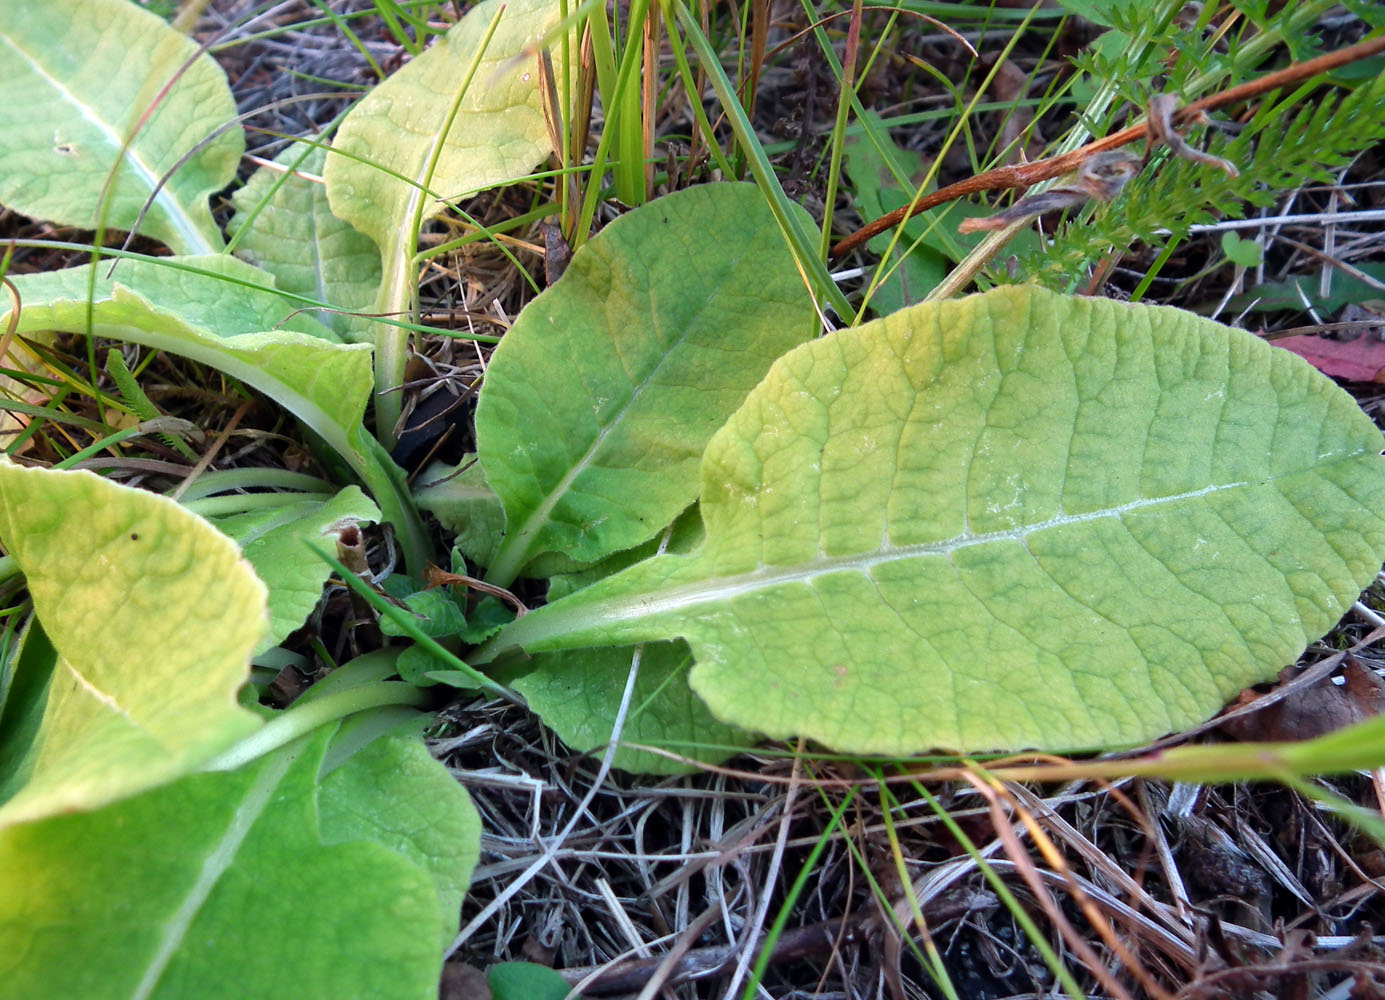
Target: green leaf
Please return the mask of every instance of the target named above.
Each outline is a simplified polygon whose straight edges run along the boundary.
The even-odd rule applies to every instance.
[[[622,646],[536,654],[500,677],[525,696],[529,707],[572,748],[584,753],[604,748],[612,734],[636,646]],[[751,733],[719,723],[687,687],[687,674],[692,662],[687,645],[680,642],[652,644],[644,650],[631,706],[622,734],[622,742],[658,745],[702,763],[717,763],[757,740]],[[634,548],[618,552],[587,568],[551,576],[547,597],[551,603],[660,552],[687,553],[706,537],[695,505],[683,513],[666,531]],[[697,769],[658,754],[621,746],[612,758],[613,765],[634,773],[681,774]]]
[[[1255,267],[1262,261],[1262,249],[1260,245],[1251,240],[1245,240],[1233,231],[1225,231],[1222,236],[1221,244],[1224,253],[1235,265],[1245,268]]]
[[[441,589],[426,589],[409,594],[402,599],[407,608],[414,613],[417,626],[427,635],[434,638],[456,634],[465,627],[465,615],[448,593]],[[387,617],[382,617],[379,623],[381,631],[385,636],[400,637],[409,635],[398,623]]]
[[[346,340],[358,339],[364,322],[343,312],[369,310],[381,280],[379,253],[372,241],[331,213],[324,184],[303,175],[321,175],[326,157],[326,149],[291,146],[274,161],[281,168],[260,167],[232,197],[236,211],[227,229],[239,238],[237,253],[275,276],[279,289],[334,306],[344,313],[321,312],[317,317]]]
[[[454,545],[465,557],[484,568],[492,563],[504,534],[505,513],[499,498],[486,481],[485,471],[474,454],[467,454],[453,470],[436,463],[428,468],[419,480],[425,484],[414,493],[415,501],[421,509],[433,514],[449,531],[455,533]]]
[[[215,367],[261,390],[308,425],[363,474],[374,463],[357,435],[373,384],[369,346],[337,344],[335,334],[276,293],[270,275],[234,258],[216,256],[159,260],[121,260],[109,280],[106,275],[110,262],[99,264],[91,310],[91,333],[165,350]],[[86,334],[88,318],[88,266],[11,278],[23,297],[17,332],[55,330]]]
[[[705,444],[778,356],[816,332],[812,302],[773,218],[752,185],[714,184],[683,190],[620,217],[577,252],[563,278],[525,308],[492,357],[476,415],[478,450],[488,483],[501,498],[507,519],[504,541],[490,568],[490,581],[505,586],[537,555],[555,551],[584,562],[639,544],[665,526],[696,497],[698,462]]]
[[[485,473],[474,453],[468,453],[452,469],[437,462],[428,468],[420,478],[425,484],[415,492],[414,498],[420,508],[433,514],[448,531],[454,533],[454,551],[483,569],[492,563],[504,538],[506,519],[500,499],[486,481]],[[534,557],[525,567],[525,573],[540,579],[590,566],[590,560],[578,561],[561,552],[551,552]]]
[[[401,666],[401,678],[409,681],[409,676],[403,673],[403,665],[406,660],[413,658],[412,654],[418,653],[411,670],[421,671],[422,678],[433,683],[442,684],[461,690],[480,690],[482,686],[475,676],[462,671],[446,669],[427,669],[431,665],[441,665],[441,658],[429,656],[427,651],[415,646],[404,651],[400,658]]]
[[[400,832],[384,806],[391,799],[434,829],[430,847],[455,861],[461,879],[476,855],[478,830],[470,807],[460,807],[455,790],[440,801],[437,773],[392,775],[389,794],[378,791],[350,807],[343,800],[382,778],[381,765],[393,752],[387,747],[357,755],[315,787],[330,728],[231,773],[200,774],[93,813],[56,817],[0,832],[0,972],[12,996],[106,998],[285,998],[345,996],[416,1000],[435,996],[441,964],[439,894],[429,873],[413,860],[422,841]],[[444,830],[460,834],[455,845],[440,840]],[[326,813],[320,833],[317,812],[320,804]]]
[[[584,753],[603,748],[610,739],[636,647],[622,646],[536,654],[525,662],[510,685],[525,696],[529,707],[572,748]],[[753,733],[718,722],[687,685],[692,656],[685,642],[646,645],[631,705],[622,733],[622,744],[637,743],[659,746],[696,762],[717,764],[759,740]],[[686,553],[697,547],[705,538],[701,519],[695,506],[682,514],[665,533],[635,548],[617,553],[585,570],[552,577],[547,600],[554,601],[654,555],[662,543],[669,553]],[[611,760],[614,766],[636,773],[682,775],[698,768],[651,752],[620,746]]]
[[[1143,6],[1128,0],[1059,0],[1059,6],[1086,19],[1094,24],[1108,27],[1121,23],[1123,18],[1127,18],[1133,14],[1144,10]]]
[[[488,0],[471,8],[465,17],[435,44],[367,94],[345,117],[334,139],[323,174],[332,212],[372,239],[389,259],[400,242],[410,237],[410,225],[417,211],[425,222],[443,210],[442,201],[525,175],[551,152],[533,51],[558,22],[558,8],[547,0],[509,0],[495,33],[485,45],[489,26],[501,5],[499,0]],[[453,101],[466,72],[479,56],[479,66],[453,117]]]
[[[896,242],[893,229],[872,238],[866,246],[874,253],[883,255],[893,241],[896,248],[886,263],[892,268],[871,296],[869,306],[876,316],[888,315],[910,304],[923,301],[945,275],[948,262],[959,263],[984,240],[986,233],[958,234],[957,227],[964,219],[992,215],[991,207],[966,201],[953,201],[915,215],[904,223],[904,232]],[[895,145],[879,116],[869,114],[860,121],[865,134],[848,139],[844,164],[856,189],[856,208],[865,219],[877,218],[906,207],[913,202],[917,186],[911,179],[924,173],[921,155]],[[1012,253],[1038,252],[1039,243],[1035,232],[1018,233],[1009,243]]]
[[[552,968],[528,962],[506,962],[494,965],[488,970],[487,981],[492,993],[493,1000],[564,1000],[571,992],[571,988],[559,973]]]
[[[5,667],[11,671],[0,718],[0,804],[10,798],[28,779],[33,760],[30,752],[42,722],[52,675],[57,663],[57,655],[38,621],[31,615],[21,635],[19,647]]]
[[[37,614],[58,655],[40,730],[20,768],[29,780],[0,809],[0,826],[69,811],[90,809],[175,779],[258,727],[256,716],[237,705],[235,691],[249,679],[249,656],[265,630],[265,589],[233,544],[204,521],[163,497],[114,484],[90,473],[23,468],[0,461],[0,537],[25,573]]]
[[[665,775],[691,773],[699,768],[649,751],[623,745],[634,743],[659,746],[692,761],[716,764],[759,741],[758,735],[719,722],[688,686],[688,672],[693,662],[691,651],[683,641],[645,645],[630,708],[611,764],[634,773]],[[532,661],[532,670],[510,684],[571,749],[584,753],[606,748],[630,670],[634,646],[596,648],[537,654]]]
[[[382,277],[372,312],[386,316],[410,314],[415,306],[417,271],[414,259],[420,225],[443,210],[443,201],[525,176],[552,152],[542,108],[539,66],[540,45],[557,26],[560,9],[549,0],[486,0],[472,8],[443,38],[377,87],[348,113],[337,133],[323,174],[332,211],[375,241],[381,251]],[[399,392],[408,356],[408,331],[395,326],[376,324],[374,337],[376,349],[376,425],[383,444],[393,446],[400,413]]]
[[[331,574],[331,567],[320,559],[305,542],[320,543],[324,536],[336,536],[346,526],[379,520],[380,511],[356,486],[348,487],[326,502],[307,500],[215,519],[211,523],[241,546],[245,556],[267,588],[271,628],[254,652],[258,653],[277,645],[306,620],[320,600],[323,586]]]
[[[457,637],[466,636],[472,631],[457,600],[447,588],[437,587],[422,589],[417,582],[393,575],[385,581],[386,590],[406,606],[399,610],[413,612],[413,626],[427,637],[443,640],[447,648],[454,653],[461,645]],[[400,678],[415,686],[426,687],[439,682],[451,683],[454,663],[419,643],[403,650],[398,657],[397,668]],[[381,615],[378,624],[382,634],[391,637],[406,637],[412,635],[401,623],[386,615]],[[475,687],[478,678],[464,674],[468,687]],[[481,633],[482,639],[499,630],[497,626]],[[433,677],[434,672],[445,676]]]
[[[505,604],[495,597],[487,596],[479,601],[474,608],[468,612],[466,626],[457,634],[463,641],[472,645],[478,644],[495,634],[516,617],[515,609]]]
[[[916,151],[899,149],[891,140],[879,116],[870,113],[860,122],[866,133],[847,137],[844,167],[855,189],[855,207],[864,219],[877,218],[911,200],[913,192],[903,190],[897,178],[909,179],[920,171],[923,159]],[[871,299],[871,306],[878,315],[888,315],[909,304],[921,301],[941,280],[947,270],[943,254],[925,244],[910,249],[910,244],[923,233],[929,220],[915,218],[906,223],[906,229],[889,261],[891,265],[899,262],[898,268],[877,287]],[[875,254],[883,254],[893,240],[893,232],[887,231],[869,241],[868,248]]]
[[[438,893],[440,944],[447,945],[458,931],[462,904],[480,851],[481,821],[465,789],[429,752],[421,740],[404,732],[374,740],[322,779],[318,813],[325,841],[341,842],[364,838],[381,843],[428,873]]]
[[[475,689],[480,686],[476,678],[461,671],[451,669],[451,663],[418,643],[405,649],[400,653],[397,663],[399,676],[403,681],[420,688],[432,686],[441,683],[460,688]]]
[[[222,241],[207,198],[231,182],[244,147],[243,131],[236,125],[217,135],[217,130],[235,121],[237,111],[223,71],[197,44],[136,4],[106,0],[50,0],[42,4],[10,3],[0,5],[0,89],[10,97],[0,107],[0,147],[6,162],[0,177],[0,203],[32,217],[87,229],[97,228],[101,197],[124,145],[129,142],[115,185],[106,194],[105,224],[129,231],[153,195],[139,229],[180,253],[208,253],[220,249]]]
[[[1281,281],[1264,283],[1232,300],[1232,308],[1264,312],[1286,310],[1301,312],[1308,308],[1322,312],[1335,313],[1348,304],[1358,304],[1377,311],[1385,310],[1385,295],[1377,284],[1327,267],[1315,273],[1292,276]],[[1385,281],[1385,263],[1362,262],[1358,269],[1376,282]],[[1328,293],[1322,293],[1324,271],[1329,272]]]
[[[697,505],[693,505],[679,515],[677,519],[657,536],[638,546],[616,553],[597,563],[551,576],[546,599],[551,603],[661,552],[685,554],[699,546],[705,538],[705,530]]]
[[[1350,397],[1299,359],[1256,338],[1182,312],[1010,287],[955,302],[928,304],[805,345],[783,358],[710,444],[704,457],[701,506],[708,540],[692,555],[656,557],[522,618],[468,659],[476,665],[513,644],[536,650],[685,637],[698,660],[689,682],[718,718],[779,737],[798,733],[843,751],[894,754],[930,749],[1067,748],[1134,743],[1205,719],[1244,686],[1272,677],[1338,619],[1385,560],[1385,475],[1381,434]]]
[[[300,334],[325,343],[339,343],[337,335],[302,310],[298,303],[278,293],[271,274],[224,254],[188,257],[108,259],[98,264],[92,300],[98,310],[93,322],[101,322],[101,307],[110,304],[120,290],[141,298],[148,311],[179,318],[191,340],[217,341],[265,331]],[[84,332],[91,264],[72,268],[10,276],[22,293],[21,328],[27,330],[57,329],[77,333]],[[73,306],[80,306],[82,326],[78,326]]]

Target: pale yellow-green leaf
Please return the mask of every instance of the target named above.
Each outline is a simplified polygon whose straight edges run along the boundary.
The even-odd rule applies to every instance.
[[[324,172],[332,212],[375,240],[387,257],[404,237],[421,203],[423,221],[443,210],[440,198],[451,198],[527,174],[552,151],[542,111],[537,45],[558,23],[560,6],[550,0],[508,0],[493,36],[485,42],[493,18],[502,6],[499,0],[488,0],[473,7],[443,38],[373,90],[346,117],[336,135]],[[448,119],[463,81],[478,57],[480,61],[449,128]]]
[[[126,0],[46,0],[34,3],[13,0],[0,4],[0,134],[0,204],[35,218],[94,229],[110,173],[128,140],[117,181],[107,192],[106,226],[130,230],[152,197],[139,229],[181,253],[209,253],[223,246],[207,197],[232,181],[245,141],[224,72],[193,40],[175,31],[159,17]]]
[[[59,656],[42,724],[25,763],[29,780],[0,809],[0,826],[99,806],[176,779],[259,726],[257,717],[236,703],[236,692],[248,679],[249,656],[267,627],[265,589],[235,545],[201,519],[165,498],[110,482],[90,473],[25,468],[0,461],[0,539],[25,573],[35,609]]]
[[[19,333],[52,330],[93,333],[175,353],[217,368],[258,388],[301,419],[358,468],[363,463],[354,436],[369,397],[371,377],[368,346],[338,344],[333,332],[275,292],[272,275],[226,255],[118,262],[109,278],[110,262],[100,265],[93,288],[88,289],[91,265],[14,277],[23,301],[16,328]],[[0,324],[9,318],[9,304],[0,299]]]
[[[337,310],[314,312],[315,317],[348,340],[359,339],[368,322],[351,313],[368,311],[381,280],[380,255],[371,240],[331,213],[324,184],[319,178],[327,155],[323,146],[306,150],[296,145],[291,146],[275,160],[277,167],[261,166],[231,198],[237,211],[228,224],[229,231],[239,236],[236,253],[274,275],[280,289],[327,304]]]
[[[476,666],[512,644],[530,651],[684,637],[696,656],[689,684],[719,719],[779,737],[800,734],[847,752],[904,754],[938,747],[966,751],[1131,744],[1200,722],[1245,686],[1273,677],[1338,620],[1385,562],[1385,438],[1349,395],[1287,351],[1185,312],[1009,287],[957,301],[926,304],[808,343],[782,357],[710,443],[703,458],[700,506],[707,540],[689,555],[658,555],[519,619],[467,660]]]

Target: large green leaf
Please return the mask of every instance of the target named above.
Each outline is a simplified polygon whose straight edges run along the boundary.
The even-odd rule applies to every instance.
[[[57,817],[0,831],[0,972],[7,995],[18,997],[80,997],[86,1000],[245,998],[363,997],[408,1000],[436,997],[441,961],[439,892],[390,815],[391,806],[403,802],[406,814],[456,839],[431,841],[465,884],[479,845],[479,825],[464,793],[437,763],[424,761],[382,783],[381,760],[412,760],[398,745],[405,737],[383,738],[333,772],[321,788],[316,782],[330,728],[231,773],[199,774],[90,814]],[[320,827],[317,809],[330,802]]]
[[[332,546],[343,527],[378,520],[381,512],[353,485],[326,501],[306,500],[214,519],[215,527],[237,542],[268,590],[268,606],[272,625],[255,652],[260,652],[278,644],[302,624],[321,599],[322,589],[333,569],[308,544]]]
[[[698,659],[690,683],[720,719],[777,736],[803,734],[845,751],[895,753],[938,747],[963,750],[1129,744],[1203,719],[1245,685],[1271,677],[1337,620],[1385,559],[1385,474],[1381,434],[1347,395],[1287,351],[1186,313],[1013,287],[955,302],[927,304],[799,348],[782,359],[709,445],[704,459],[701,504],[708,541],[690,556],[658,556],[520,619],[468,661],[478,665],[513,644],[536,650],[684,636]]]
[[[324,838],[338,843],[356,839],[373,839],[407,858],[430,875],[438,895],[440,944],[451,942],[458,930],[462,905],[480,852],[481,821],[465,789],[428,751],[421,739],[401,733],[373,741],[323,778],[318,810]]]
[[[182,253],[208,253],[223,245],[207,197],[231,182],[245,143],[239,125],[214,134],[235,120],[237,112],[223,70],[198,45],[153,14],[125,0],[48,0],[42,3],[0,3],[0,88],[8,97],[0,106],[0,148],[6,164],[0,175],[0,203],[35,218],[95,229],[103,192],[124,146],[124,158],[115,183],[106,193],[106,225],[131,230],[152,195],[153,199],[138,229]]]
[[[774,359],[816,332],[812,302],[772,216],[753,185],[716,184],[697,187],[657,200],[616,220],[578,252],[561,280],[527,306],[492,357],[476,415],[478,449],[487,481],[503,502],[508,526],[487,578],[505,585],[536,555],[557,550],[579,561],[592,561],[642,542],[665,526],[696,497],[698,462],[708,439],[763,376]]]
[[[257,727],[256,717],[236,704],[236,692],[249,678],[249,656],[266,628],[265,589],[233,544],[204,521],[163,497],[114,484],[90,473],[21,468],[7,461],[0,463],[0,537],[25,573],[36,611],[57,654],[42,725],[14,774],[26,782],[0,809],[0,825],[99,806],[180,776]]]
[[[326,149],[291,146],[275,160],[280,168],[260,167],[232,197],[236,212],[227,228],[239,237],[237,253],[275,276],[279,288],[324,303],[344,312],[320,312],[317,317],[347,339],[354,339],[365,322],[346,313],[369,310],[381,280],[379,253],[371,240],[331,213],[324,184],[307,176],[321,173],[326,157]]]
[[[323,173],[331,210],[379,244],[383,276],[371,311],[381,315],[407,317],[413,310],[417,270],[414,260],[419,225],[441,212],[443,201],[525,176],[552,152],[541,99],[540,45],[557,26],[561,9],[550,0],[487,0],[474,6],[444,37],[378,86],[348,113],[337,132]],[[408,331],[382,323],[376,326],[376,424],[383,443],[393,446],[407,355]]]
[[[223,255],[158,261],[133,259],[118,261],[112,277],[107,277],[111,262],[100,264],[91,298],[87,297],[90,266],[13,277],[23,301],[17,328],[19,332],[53,330],[86,333],[90,314],[91,333],[169,351],[218,368],[264,392],[314,430],[363,474],[374,464],[357,435],[373,383],[369,346],[339,344],[335,334],[275,291],[272,276],[243,262]],[[7,307],[0,318],[4,324],[10,311]]]
[[[543,112],[536,58],[538,44],[558,23],[559,8],[549,0],[487,0],[472,7],[464,18],[432,46],[371,91],[349,112],[336,133],[323,174],[332,211],[377,242],[387,258],[407,238],[416,213],[425,221],[443,210],[443,201],[524,175],[551,153]],[[457,94],[473,64],[477,68],[458,104]],[[503,5],[504,11],[493,34],[487,39],[491,23]]]

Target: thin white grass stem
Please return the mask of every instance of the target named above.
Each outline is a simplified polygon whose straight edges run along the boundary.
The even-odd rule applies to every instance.
[[[634,954],[641,958],[650,958],[652,953],[642,938],[605,877],[598,877],[596,881],[597,889],[615,922],[629,944]]]
[[[637,680],[643,649],[642,645],[635,647],[625,687],[612,728],[612,733],[597,773],[586,793],[559,834],[551,839],[538,858],[533,862],[462,929],[447,949],[444,958],[449,957],[556,857],[560,848],[582,818],[609,774],[613,756],[623,730]]]
[[[790,782],[786,790],[775,848],[771,856],[764,880],[764,886],[749,924],[741,931],[748,945],[740,951],[734,972],[725,994],[726,1000],[736,1000],[740,985],[749,970],[750,963],[756,951],[755,944],[759,939],[773,896],[772,888],[778,878],[787,846],[789,829],[792,821],[794,803],[801,775],[803,745],[801,741],[794,757]]]
[[[1230,230],[1263,228],[1271,226],[1294,225],[1312,226],[1329,225],[1348,225],[1359,223],[1385,221],[1385,209],[1345,212],[1337,211],[1331,212],[1296,214],[1219,221],[1215,223],[1189,225],[1187,232],[1191,234],[1220,232]],[[1165,229],[1155,231],[1161,235],[1169,235],[1172,231]]]
[[[1377,628],[1385,626],[1385,618],[1384,618],[1361,602],[1358,601],[1353,604],[1352,608],[1357,617],[1373,627]]]

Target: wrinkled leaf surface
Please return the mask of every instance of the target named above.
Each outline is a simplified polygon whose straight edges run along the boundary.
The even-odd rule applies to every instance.
[[[210,195],[231,183],[244,146],[244,133],[237,124],[214,136],[238,115],[224,72],[208,54],[198,55],[198,44],[137,4],[107,0],[46,0],[42,3],[0,4],[0,89],[9,97],[0,104],[0,144],[6,168],[0,174],[0,203],[32,217],[84,228],[96,228],[103,190],[126,142],[123,163],[107,197],[106,225],[131,230],[150,197],[154,198],[138,229],[181,253],[209,253],[223,246],[207,200]]]
[[[465,789],[429,752],[421,739],[402,734],[374,741],[324,778],[319,798],[319,812],[324,838],[337,843],[366,838],[385,845],[429,874],[438,893],[440,943],[450,942],[458,930],[462,905],[480,850],[481,821]]]
[[[431,830],[430,849],[451,868],[449,902],[455,903],[455,884],[465,885],[479,846],[479,825],[463,790],[436,764],[394,746],[405,737],[386,737],[349,760],[316,786],[328,729],[231,773],[198,774],[92,813],[57,817],[0,831],[0,973],[13,996],[105,998],[282,998],[367,996],[384,1000],[435,998],[441,962],[439,892],[408,834],[397,829],[401,816]],[[383,785],[382,761],[410,763]]]
[[[683,636],[695,651],[692,687],[722,720],[781,736],[799,733],[846,752],[1128,745],[1205,719],[1242,687],[1272,677],[1337,620],[1385,560],[1385,471],[1380,433],[1349,396],[1289,352],[1187,313],[1010,287],[955,302],[928,304],[804,345],[781,360],[708,446],[700,502],[708,541],[690,556],[659,556],[519,619],[471,663],[515,643],[533,650]]]
[[[536,555],[556,551],[580,562],[596,560],[649,539],[696,498],[698,463],[707,441],[779,356],[816,332],[811,300],[774,220],[754,185],[715,184],[684,190],[620,217],[577,252],[562,279],[523,310],[490,361],[476,416],[478,451],[487,481],[501,500],[506,514],[505,538],[487,577],[504,586]]]
[[[305,152],[301,146],[290,146],[274,161],[283,168],[296,168],[291,172],[262,166],[231,198],[237,210],[228,228],[240,237],[236,253],[274,275],[279,288],[327,304],[342,312],[319,312],[316,317],[346,339],[355,341],[366,322],[346,313],[368,310],[381,280],[380,256],[372,241],[331,213],[324,183],[309,178],[322,173],[327,151],[320,147]]]
[[[201,519],[163,497],[114,484],[91,473],[23,468],[0,462],[0,538],[25,573],[35,609],[58,655],[39,734],[21,766],[28,781],[0,809],[0,826],[67,811],[93,808],[178,777],[258,726],[255,716],[236,704],[236,691],[249,679],[249,656],[266,629],[265,590],[234,544]]]
[[[421,205],[423,222],[442,211],[441,198],[449,198],[525,175],[551,151],[543,115],[536,58],[537,44],[557,25],[559,8],[548,0],[509,0],[492,38],[485,38],[500,2],[488,0],[471,8],[465,17],[437,42],[375,88],[352,109],[338,130],[323,173],[333,213],[373,239],[390,260]],[[455,95],[477,57],[481,61],[450,123]]]

